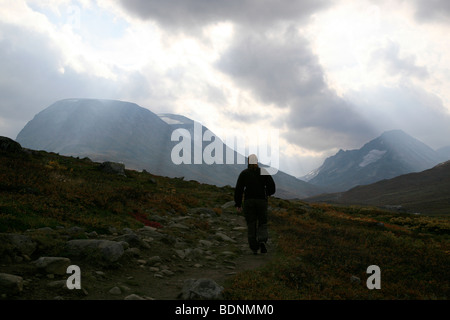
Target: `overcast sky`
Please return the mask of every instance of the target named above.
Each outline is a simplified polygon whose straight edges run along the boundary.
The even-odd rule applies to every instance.
[[[15,139],[20,130],[37,113],[59,99],[72,98],[91,98],[114,99],[134,102],[156,113],[178,113],[199,121],[216,133],[261,130],[279,130],[280,169],[296,176],[301,176],[321,165],[324,159],[342,149],[355,149],[387,130],[400,129],[436,149],[450,144],[450,2],[445,0],[386,1],[248,0],[172,0],[115,0],[80,1],[58,0],[0,0],[0,134]]]

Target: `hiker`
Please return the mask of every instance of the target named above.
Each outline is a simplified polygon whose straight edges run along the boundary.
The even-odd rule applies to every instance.
[[[235,206],[240,213],[242,209],[242,196],[244,196],[243,210],[247,225],[248,231],[248,240],[250,248],[257,255],[258,249],[263,253],[267,253],[266,243],[268,238],[267,221],[268,197],[275,193],[275,184],[272,176],[265,172],[261,175],[261,170],[266,170],[259,167],[257,156],[253,154],[248,157],[248,168],[242,171],[238,178],[234,194]]]

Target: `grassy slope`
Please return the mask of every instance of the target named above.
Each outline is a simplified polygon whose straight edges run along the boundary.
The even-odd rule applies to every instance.
[[[271,204],[278,208],[271,215],[271,228],[278,236],[277,242],[281,250],[280,257],[264,269],[239,275],[229,289],[230,297],[238,299],[412,299],[448,299],[450,292],[450,278],[448,272],[450,264],[450,249],[449,242],[450,226],[448,218],[424,217],[394,214],[369,208],[333,207],[325,204],[308,206],[300,202],[296,203],[273,199]],[[369,265],[378,265],[381,270],[381,290],[369,290],[365,284],[369,276],[366,272]],[[350,280],[353,276],[358,277],[360,282]]]
[[[310,205],[305,203],[270,198],[270,230],[279,250],[272,262],[264,268],[238,274],[226,288],[226,298],[231,299],[448,299],[450,281],[448,270],[450,263],[450,225],[448,217],[427,217],[393,213],[370,208],[350,207],[334,207],[326,204]],[[17,232],[32,228],[76,225],[100,232],[109,228],[137,227],[143,224],[154,225],[150,218],[155,215],[164,215],[168,211],[181,214],[191,207],[210,207],[220,212],[220,205],[232,199],[233,190],[228,187],[221,188],[195,182],[154,176],[150,174],[126,170],[127,177],[99,172],[98,164],[89,161],[42,152],[34,152],[30,154],[0,154],[0,232]],[[381,290],[369,290],[366,286],[366,270],[369,265],[378,265],[381,269]],[[358,277],[361,282],[349,280],[353,276]]]
[[[390,179],[379,181],[375,183],[367,185],[355,187],[345,192],[330,194],[324,194],[309,198],[308,201],[316,202],[321,201],[330,203],[353,204],[381,206],[394,205],[401,205],[403,209],[409,212],[418,212],[429,215],[434,214],[441,215],[450,213],[450,161],[424,171],[406,174]]]

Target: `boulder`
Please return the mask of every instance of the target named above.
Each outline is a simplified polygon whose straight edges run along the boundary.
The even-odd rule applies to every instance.
[[[0,234],[0,241],[4,246],[4,247],[9,249],[10,253],[20,254],[22,255],[31,256],[36,249],[36,243],[28,236],[19,234],[9,233]]]
[[[147,262],[149,265],[153,265],[157,263],[161,263],[163,260],[159,257],[161,256],[154,256],[150,258],[147,261]]]
[[[108,292],[113,295],[120,295],[122,294],[122,290],[118,287],[117,286],[112,288],[108,291]]]
[[[235,204],[235,201],[233,200],[228,202],[227,202],[220,207],[223,209],[234,208]]]
[[[78,257],[91,258],[102,260],[109,263],[116,262],[123,256],[124,252],[123,246],[120,242],[108,240],[88,239],[78,239],[76,240],[71,240],[66,243],[66,247],[67,251],[70,255]]]
[[[13,153],[17,153],[22,151],[22,149],[21,145],[17,142],[11,139],[6,137],[0,136],[0,152],[6,152]]]
[[[189,279],[184,282],[183,288],[181,292],[178,296],[179,299],[188,300],[212,300],[223,299],[223,293],[224,287],[220,286],[212,279],[203,278],[201,279]]]
[[[119,163],[107,161],[108,162],[103,162],[100,166],[100,170],[107,173],[117,174],[119,175],[126,176],[125,173],[125,165],[121,163]]]
[[[13,295],[19,293],[23,290],[23,278],[19,276],[13,275],[12,274],[0,273],[0,293],[2,294]]]
[[[220,232],[218,232],[215,234],[215,238],[218,240],[228,242],[234,243],[237,242],[228,236]]]
[[[150,248],[150,246],[144,241],[140,239],[140,237],[133,233],[128,233],[114,238],[113,240],[116,241],[121,242],[125,242],[129,244],[129,246],[134,247]]]
[[[39,259],[33,262],[32,263],[40,270],[49,274],[65,275],[67,271],[67,269],[71,264],[71,260],[67,258],[61,257],[40,257]]]
[[[215,211],[210,208],[198,207],[200,208],[192,208],[188,209],[188,213],[192,215],[193,214],[211,216],[209,217],[213,217],[217,215]]]

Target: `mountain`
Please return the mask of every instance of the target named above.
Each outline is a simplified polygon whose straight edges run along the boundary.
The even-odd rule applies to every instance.
[[[207,151],[215,156],[221,147],[224,157],[228,154],[237,160],[237,153],[229,148],[212,132],[213,140],[219,147],[211,153],[211,142],[202,140],[203,135],[208,129],[197,122],[181,115],[167,114],[158,115],[134,103],[112,100],[86,99],[64,99],[56,102],[36,115],[19,133],[16,139],[24,148],[48,151],[70,156],[87,157],[95,161],[112,161],[124,163],[129,169],[146,170],[154,174],[170,177],[184,177],[184,179],[221,186],[229,185],[234,186],[239,174],[247,165],[234,162],[230,164],[206,164],[203,156]],[[277,185],[277,196],[281,198],[300,198],[322,193],[322,189],[307,183],[279,170],[273,177]],[[173,159],[183,157],[191,163],[175,164]],[[194,142],[199,132],[201,146],[198,150]],[[180,146],[190,146],[187,148],[180,151]],[[200,163],[196,164],[197,156],[200,156]]]
[[[131,168],[140,168],[144,159],[145,165],[162,174],[170,174],[168,152],[167,137],[170,133],[170,128],[155,114],[133,103],[110,100],[82,99],[68,99],[58,101],[37,114],[19,133],[16,139],[22,146],[31,149],[48,151],[71,156],[88,157],[95,161],[111,160],[124,163]],[[152,149],[148,146],[159,146]]]
[[[428,214],[450,214],[450,160],[429,169],[416,173],[411,173],[403,175],[390,179],[377,182],[373,184],[362,186],[358,186],[345,192],[321,195],[305,199],[310,202],[327,202],[343,204],[351,204],[381,206],[405,210],[409,212],[418,212]]]
[[[336,155],[328,158],[324,161],[323,165],[306,176],[303,179],[315,185],[326,188],[331,192],[345,191],[358,185],[367,185],[383,179],[389,179],[404,174],[422,171],[430,168],[442,161],[442,157],[435,151],[423,143],[400,130],[394,130],[385,132],[377,138],[367,143],[361,149],[345,151],[341,149]]]

